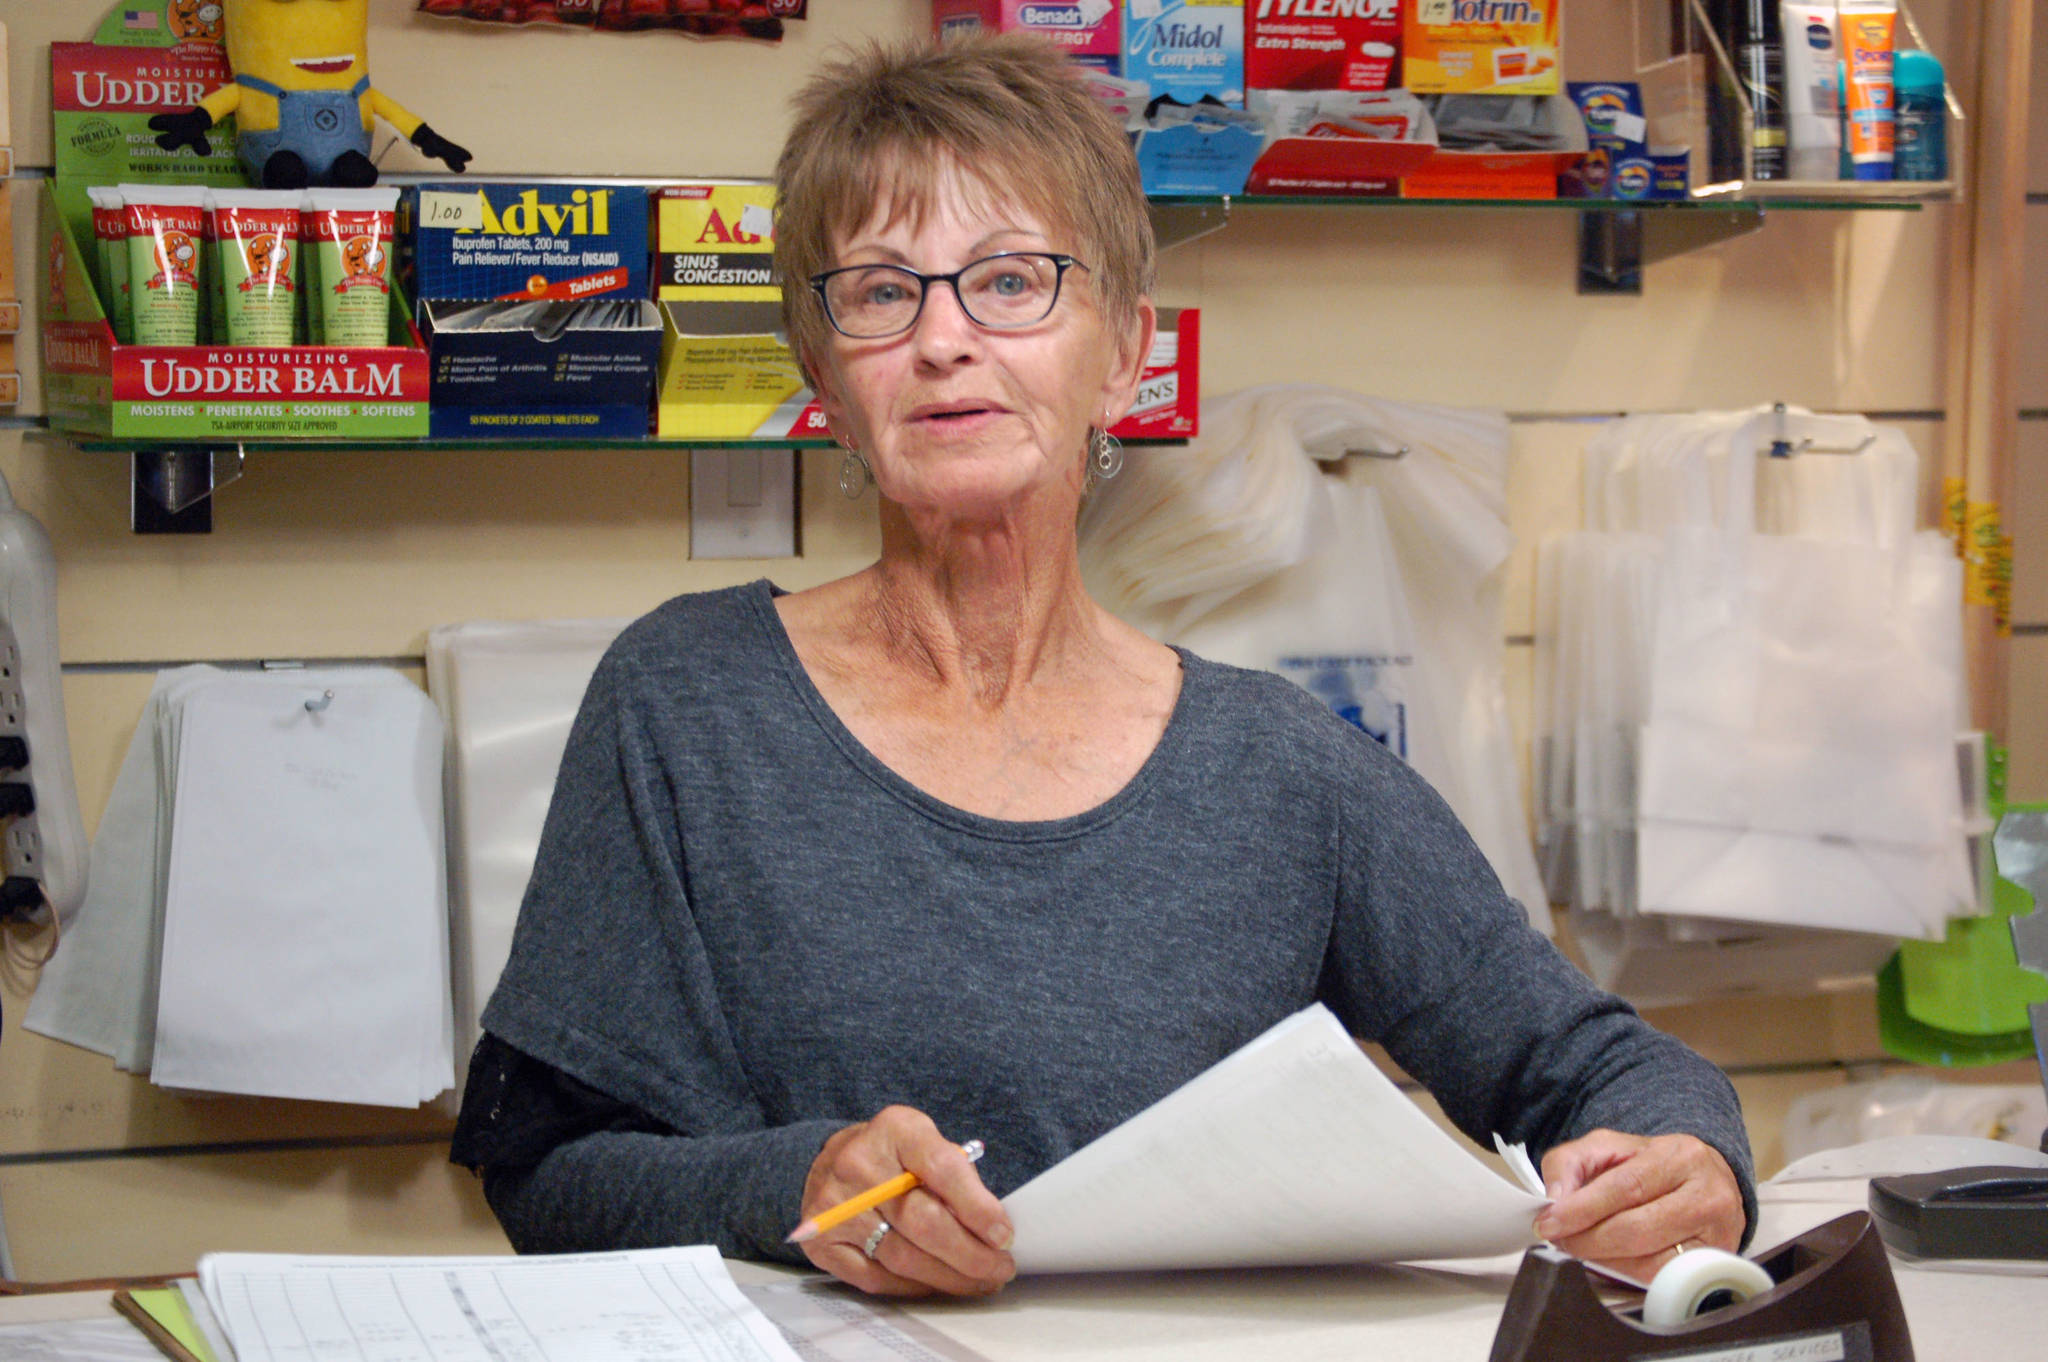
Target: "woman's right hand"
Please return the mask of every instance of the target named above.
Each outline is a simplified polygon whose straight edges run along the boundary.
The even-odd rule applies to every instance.
[[[917,1174],[922,1185],[801,1245],[817,1267],[868,1293],[895,1296],[987,1294],[999,1289],[1015,1275],[1015,1264],[1007,1251],[1013,1230],[1001,1206],[958,1145],[944,1138],[928,1115],[907,1106],[891,1106],[865,1122],[844,1128],[829,1137],[807,1175],[800,1215],[806,1219],[905,1171]],[[869,1258],[864,1246],[884,1221],[890,1226]]]

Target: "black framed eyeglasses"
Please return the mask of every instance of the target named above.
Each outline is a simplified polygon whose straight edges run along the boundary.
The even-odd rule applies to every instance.
[[[860,264],[821,272],[808,281],[821,300],[830,324],[841,334],[854,339],[882,339],[907,332],[917,321],[932,284],[950,285],[969,319],[986,329],[1007,330],[1032,326],[1048,317],[1057,302],[1065,273],[1072,268],[1089,268],[1073,257],[1058,253],[1010,252],[980,258],[951,273],[929,274],[890,264]]]

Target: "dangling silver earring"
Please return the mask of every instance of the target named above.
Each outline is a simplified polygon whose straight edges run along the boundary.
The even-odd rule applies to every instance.
[[[843,495],[849,500],[857,500],[862,496],[872,480],[870,468],[851,441],[844,441],[845,453],[839,472],[839,485]]]
[[[1090,436],[1090,470],[1094,476],[1102,480],[1114,479],[1121,470],[1124,462],[1124,452],[1121,442],[1102,427],[1093,427]]]

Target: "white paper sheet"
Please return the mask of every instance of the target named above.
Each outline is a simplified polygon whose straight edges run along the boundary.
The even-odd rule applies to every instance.
[[[237,1362],[382,1362],[401,1357],[420,1362],[541,1362],[549,1358],[588,1362],[801,1362],[779,1332],[738,1290],[715,1248],[694,1246],[629,1252],[509,1257],[394,1258],[224,1254],[203,1256],[198,1269],[210,1306],[233,1345]]]
[[[60,947],[42,971],[22,1024],[31,1031],[110,1056],[125,1071],[146,1072],[152,1051],[161,929],[161,879],[168,852],[169,815],[162,762],[165,729],[179,702],[195,687],[226,674],[216,667],[197,665],[159,672],[98,824],[91,849],[86,897],[64,924]]]
[[[1546,1199],[1504,1180],[1443,1131],[1370,1062],[1327,1009],[1318,1004],[1284,1021],[1201,1075],[1012,1193],[1004,1202],[1015,1228],[1014,1254],[1020,1273],[1326,1264],[1476,1257],[1511,1252],[1536,1242],[1531,1225]]]
[[[424,695],[393,672],[367,671],[220,678],[187,697],[170,732],[175,792],[152,1078],[163,1086],[406,1107],[451,1087],[439,716]]]
[[[127,1319],[118,1317],[11,1324],[0,1324],[0,1356],[11,1362],[162,1362],[162,1355],[148,1337]]]
[[[513,621],[473,621],[438,627],[428,636],[428,685],[446,723],[450,939],[452,943],[456,1054],[467,1056],[480,1036],[478,1018],[508,959],[516,918],[532,868],[567,737],[592,673],[606,648],[628,620]]]

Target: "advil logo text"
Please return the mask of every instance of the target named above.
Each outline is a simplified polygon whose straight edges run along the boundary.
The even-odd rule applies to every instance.
[[[458,236],[480,232],[500,235],[528,236],[537,235],[607,235],[610,231],[610,190],[587,191],[577,188],[568,204],[542,203],[537,190],[528,189],[500,212],[494,209],[487,194],[479,194],[481,223],[476,227],[459,229]]]

